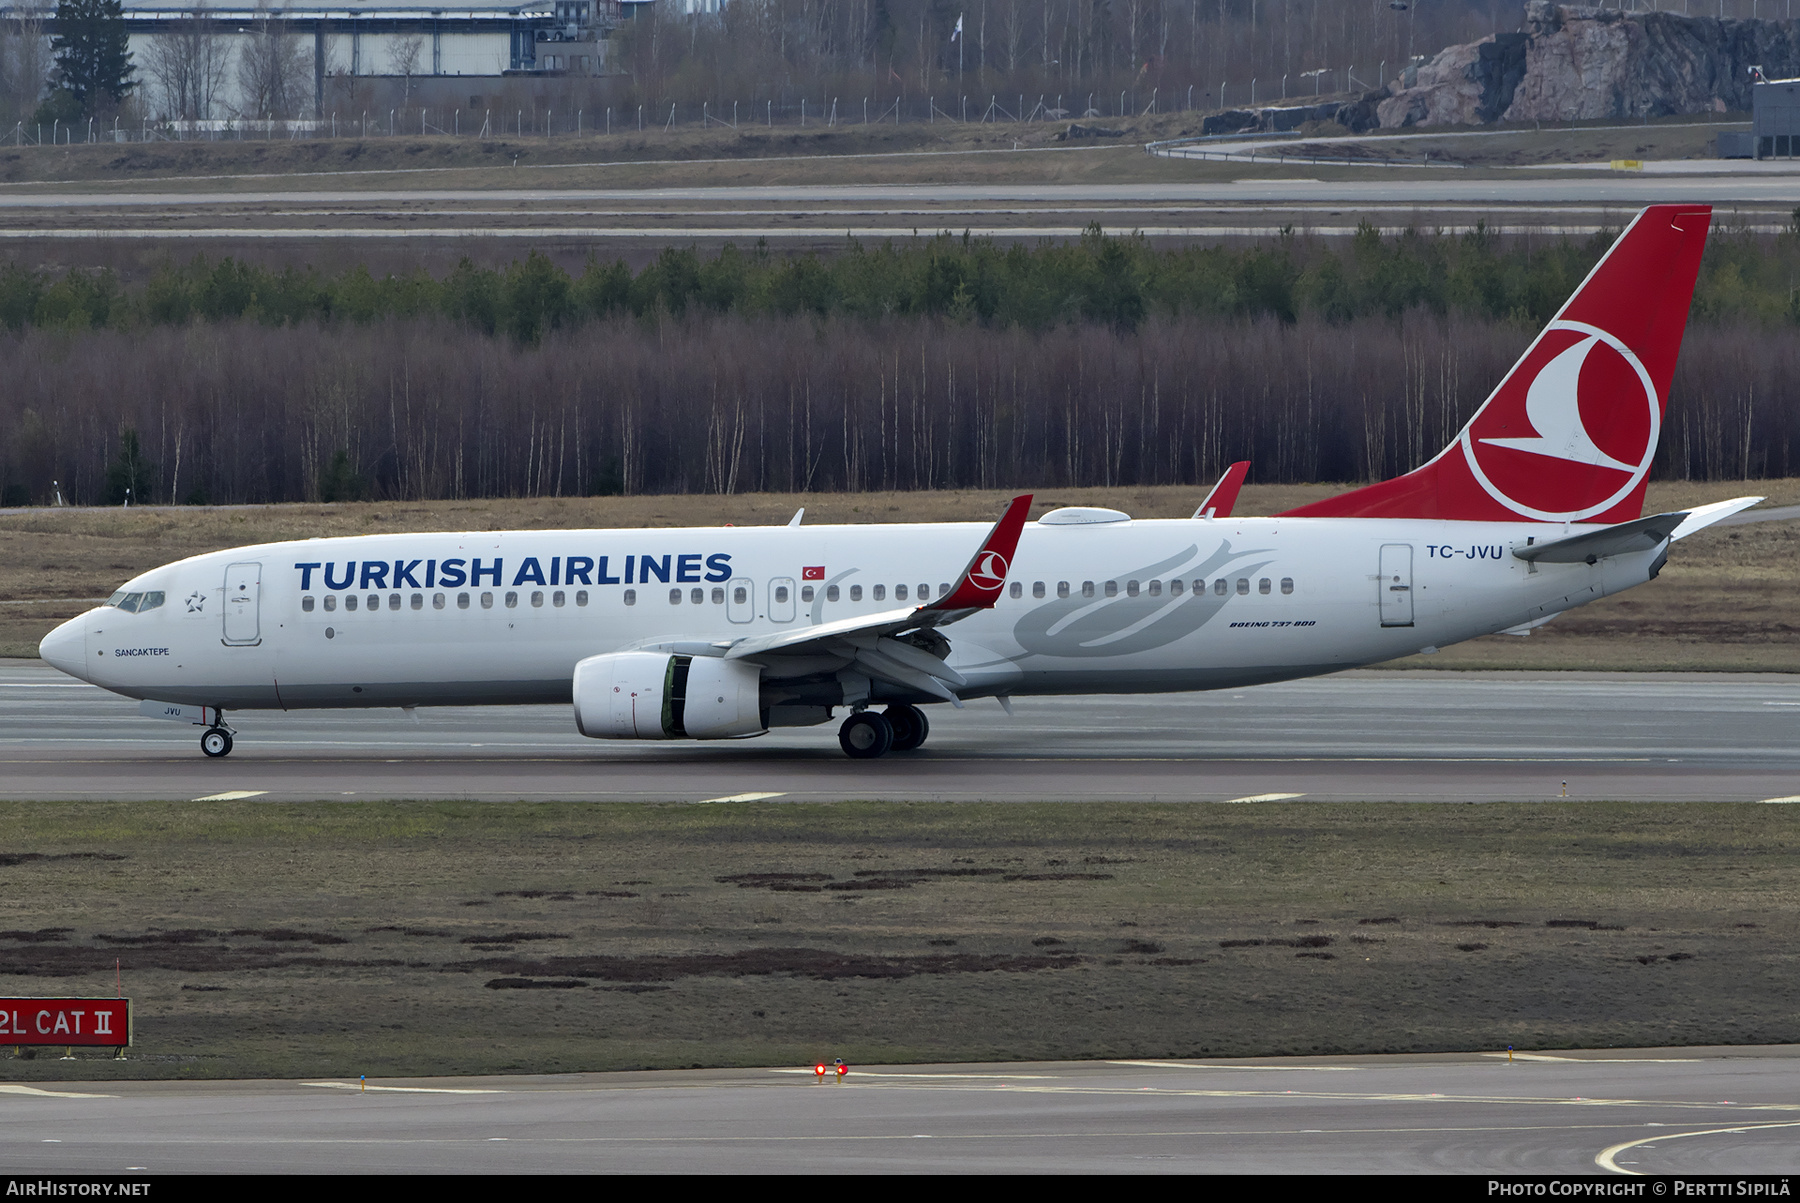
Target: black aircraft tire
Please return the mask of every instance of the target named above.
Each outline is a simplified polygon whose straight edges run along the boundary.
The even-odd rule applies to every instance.
[[[233,743],[230,733],[221,729],[215,728],[205,732],[201,738],[201,747],[203,754],[210,758],[221,758],[228,755],[232,749]]]
[[[856,759],[873,759],[884,755],[893,747],[895,730],[884,715],[865,711],[850,716],[840,728],[840,745],[847,756]]]
[[[884,716],[895,731],[891,751],[904,752],[915,750],[924,744],[929,732],[929,724],[925,713],[919,708],[910,704],[896,703],[885,707]]]

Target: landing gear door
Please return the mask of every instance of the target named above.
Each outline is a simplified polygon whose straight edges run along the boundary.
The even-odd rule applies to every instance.
[[[1410,627],[1414,625],[1413,582],[1413,546],[1401,544],[1385,544],[1380,550],[1379,605],[1381,627]]]
[[[230,646],[252,646],[260,643],[260,563],[231,563],[226,571],[223,612],[223,642]]]
[[[748,623],[754,620],[756,608],[755,581],[745,578],[733,577],[726,586],[728,599],[727,608],[728,619],[734,623]]]

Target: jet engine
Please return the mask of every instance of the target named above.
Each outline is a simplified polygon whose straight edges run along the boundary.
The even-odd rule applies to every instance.
[[[652,652],[624,652],[591,656],[576,664],[573,680],[573,702],[577,728],[585,737],[609,739],[720,739],[762,734],[766,728],[760,705],[760,667],[736,661]]]

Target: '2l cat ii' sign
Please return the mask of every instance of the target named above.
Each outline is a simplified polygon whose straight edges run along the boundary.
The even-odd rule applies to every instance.
[[[36,1045],[126,1047],[131,1043],[130,1000],[118,998],[0,998],[0,1046]]]

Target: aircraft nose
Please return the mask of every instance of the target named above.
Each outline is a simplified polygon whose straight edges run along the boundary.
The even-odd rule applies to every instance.
[[[86,637],[87,615],[83,614],[62,623],[45,636],[39,647],[40,658],[54,667],[73,676],[86,679]]]

